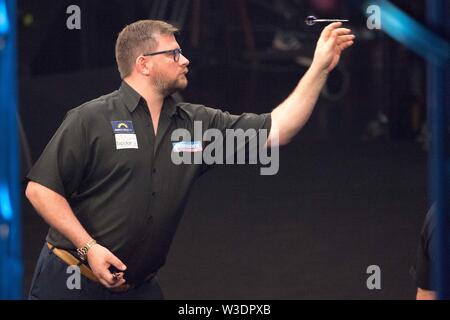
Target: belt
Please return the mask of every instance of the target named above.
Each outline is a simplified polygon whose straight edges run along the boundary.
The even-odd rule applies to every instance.
[[[93,272],[88,266],[78,259],[72,255],[69,251],[57,248],[51,244],[47,242],[48,248],[59,258],[63,261],[70,266],[77,265],[80,269],[80,273],[87,278],[95,282],[101,283],[100,282]],[[137,286],[134,285],[126,284],[126,283],[118,287],[112,288],[107,288],[111,291],[116,292],[125,292]],[[146,278],[144,281],[148,281],[156,275],[156,271],[148,276]]]
[[[48,247],[53,253],[67,264],[70,266],[77,265],[80,269],[80,273],[84,276],[93,281],[98,282],[99,282],[98,278],[95,276],[91,269],[78,259],[74,257],[71,253],[65,250],[57,248],[51,244],[47,242]]]

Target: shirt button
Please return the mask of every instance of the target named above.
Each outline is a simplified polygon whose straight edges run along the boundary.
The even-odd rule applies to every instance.
[[[156,196],[156,192],[152,192],[152,196],[155,197]]]
[[[152,171],[154,173],[156,173],[156,169],[154,167]]]

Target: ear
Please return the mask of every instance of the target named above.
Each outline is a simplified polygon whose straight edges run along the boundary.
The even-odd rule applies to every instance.
[[[145,76],[149,76],[152,66],[152,62],[144,56],[141,55],[137,57],[135,61],[135,67],[138,73],[141,74]]]

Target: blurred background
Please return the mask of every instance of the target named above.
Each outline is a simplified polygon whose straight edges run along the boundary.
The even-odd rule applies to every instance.
[[[166,19],[183,28],[178,40],[190,61],[189,86],[182,94],[184,100],[226,110],[236,114],[244,112],[268,113],[290,93],[311,62],[316,42],[323,25],[305,26],[305,16],[350,19],[348,25],[356,35],[355,45],[344,53],[338,68],[331,74],[311,119],[292,143],[280,150],[280,170],[277,176],[259,176],[259,169],[253,166],[222,166],[206,174],[196,184],[167,261],[159,276],[167,299],[413,299],[416,287],[411,276],[423,218],[428,208],[427,175],[428,137],[426,123],[426,61],[382,31],[368,29],[366,13],[361,1],[325,0],[251,0],[245,1],[159,0],[79,0],[19,0],[17,4],[19,87],[19,111],[24,137],[23,173],[36,160],[69,109],[118,88],[120,81],[115,62],[114,47],[117,34],[125,25],[140,19]],[[24,293],[28,291],[34,266],[45,238],[47,226],[24,199],[22,205],[24,276]],[[426,1],[391,1],[416,20],[426,25]],[[369,290],[366,285],[367,267],[377,264],[381,270],[381,290]],[[80,6],[81,28],[69,30],[66,25],[69,5]]]

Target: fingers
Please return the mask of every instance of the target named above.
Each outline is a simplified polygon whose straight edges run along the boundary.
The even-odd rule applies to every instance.
[[[321,37],[324,37],[326,41],[330,36],[331,36],[333,32],[337,32],[338,35],[345,34],[347,34],[351,32],[351,30],[347,28],[339,28],[342,26],[342,22],[335,22],[326,26],[323,30],[321,34]]]
[[[124,273],[120,272],[121,273],[112,273],[108,271],[104,272],[98,276],[99,281],[106,287],[109,288],[114,288],[122,285],[125,284],[126,280],[124,277]]]
[[[116,288],[121,286],[125,284],[126,282],[125,278],[114,282],[108,281],[102,278],[99,278],[100,283],[105,287],[108,288]]]
[[[122,261],[112,254],[108,256],[107,261],[109,263],[113,266],[119,270],[124,271],[125,271],[127,267],[126,266]]]
[[[107,249],[99,245],[96,245],[89,251],[90,255],[88,259],[89,265],[97,278],[102,285],[108,288],[112,288],[120,286],[125,283],[124,273],[119,271],[125,271],[127,268],[125,264]],[[118,272],[113,273],[109,270],[111,267],[115,268]]]
[[[337,39],[337,44],[339,45],[349,41],[353,41],[355,38],[355,36],[353,35],[342,35],[344,36],[339,36]]]
[[[355,36],[352,34],[350,29],[342,28],[340,28],[333,31],[329,40],[326,44],[331,47],[335,47],[335,50],[342,51],[351,46],[354,42]]]
[[[325,36],[327,38],[329,37],[332,31],[338,28],[342,25],[342,22],[335,22],[326,26],[323,30],[321,34],[321,36]]]
[[[124,274],[123,272],[110,272],[109,267],[101,271],[101,273],[98,276],[99,280],[105,287],[110,288],[114,288],[119,286],[125,283]],[[111,253],[111,254],[107,255],[106,259],[105,259],[108,266],[113,266],[117,269],[122,271],[126,271],[126,265],[119,259]]]
[[[327,40],[327,41],[331,39],[333,42],[341,37],[348,35],[350,35],[351,31],[350,29],[344,28],[341,28],[333,30]]]
[[[113,288],[121,285],[125,283],[124,274],[123,272],[116,272],[118,273],[112,272],[112,273],[107,269],[103,272],[102,272],[100,276],[102,284],[103,284],[109,288]],[[112,254],[108,255],[106,260],[109,265],[113,266],[119,270],[124,271],[126,270],[126,266],[122,261]]]
[[[111,286],[111,288],[115,288],[120,286],[124,284],[125,284],[126,280],[124,278],[124,273],[120,272],[121,273],[112,273],[112,281],[114,282]]]
[[[339,28],[332,31],[332,32],[338,36],[340,36],[347,35],[351,33],[351,29],[345,28]]]
[[[111,288],[114,287],[117,282],[118,281],[116,281],[112,279],[112,275],[108,276],[105,274],[97,277],[99,281],[103,286],[107,288]]]
[[[353,45],[355,37],[354,35],[341,35],[336,39],[336,43],[339,48],[340,51],[342,51],[351,46],[352,45]]]
[[[347,41],[339,45],[339,47],[341,51],[344,50],[352,45],[353,45],[354,41]]]

